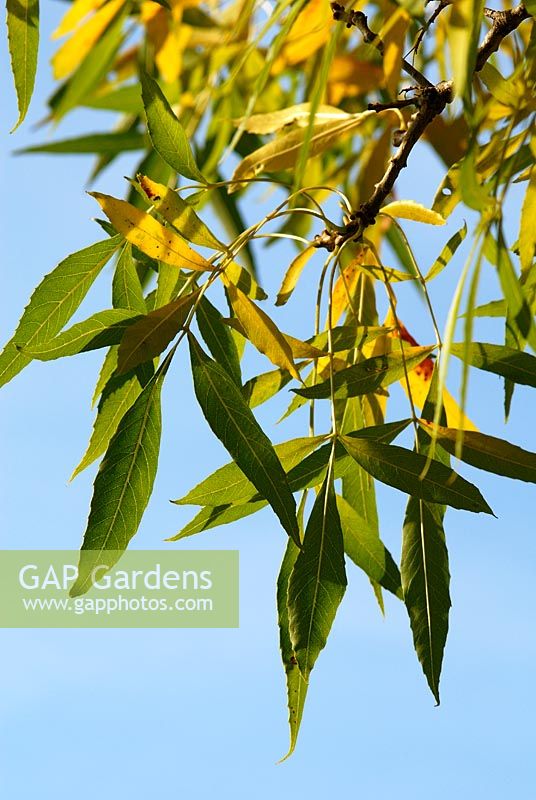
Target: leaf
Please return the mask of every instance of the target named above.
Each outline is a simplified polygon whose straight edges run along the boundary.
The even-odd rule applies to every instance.
[[[375,478],[414,497],[434,503],[443,503],[459,509],[463,509],[475,512],[493,513],[477,488],[453,471],[437,461],[428,459],[423,455],[399,446],[345,436],[341,436],[340,440],[350,456]]]
[[[177,192],[166,186],[158,183],[143,175],[137,174],[137,180],[142,190],[157,212],[163,216],[187,240],[197,245],[224,252],[226,248],[212,233],[195,212],[190,204],[181,198]]]
[[[448,42],[452,66],[455,95],[466,99],[469,94],[472,78],[476,63],[476,54],[484,4],[483,0],[460,0],[451,6],[451,13],[448,22]]]
[[[151,494],[157,468],[161,431],[160,395],[168,361],[164,363],[125,415],[111,441],[96,478],[90,512],[81,550],[77,579],[70,590],[70,596],[74,597],[85,593],[92,586],[94,569],[105,565],[109,568],[115,564],[137,531]]]
[[[305,128],[309,123],[311,108],[311,103],[301,103],[290,107],[262,114],[257,114],[237,120],[237,124],[243,125],[245,131],[257,134],[268,134],[277,132],[287,126],[294,125]],[[325,105],[319,105],[314,115],[315,123],[325,122],[335,120],[348,119],[351,115],[333,106]]]
[[[470,431],[461,431],[456,429],[433,425],[421,419],[421,426],[431,438],[434,433],[436,441],[451,454],[474,467],[503,476],[529,482],[536,483],[536,453],[527,451],[504,440],[478,432]]]
[[[536,328],[534,324],[533,315],[509,255],[508,249],[501,229],[499,229],[496,243],[497,269],[501,286],[507,305],[507,324],[510,341],[506,344],[515,343],[521,350],[527,341],[536,352]]]
[[[306,265],[315,251],[314,246],[309,246],[297,255],[292,261],[288,268],[278,293],[275,305],[280,306],[286,304],[294,290],[301,274]]]
[[[93,282],[104,266],[121,244],[122,237],[116,236],[94,244],[68,256],[51,273],[46,276],[33,293],[14,334],[0,355],[0,386],[6,384],[30,362],[31,358],[23,353],[15,344],[22,348],[35,346],[51,339],[62,329],[78,308]]]
[[[226,264],[224,274],[225,274],[224,283],[225,279],[236,287],[242,292],[250,298],[262,300],[266,299],[268,295],[257,283],[252,275],[245,269],[236,262],[232,261]]]
[[[97,414],[88,446],[81,460],[70,477],[71,481],[105,452],[122,419],[141,393],[144,387],[154,374],[153,364],[146,364],[131,373],[124,375],[111,375],[103,387],[98,406]],[[115,355],[115,365],[117,360],[117,351],[114,349]]]
[[[137,270],[132,257],[132,247],[129,243],[125,243],[117,262],[112,284],[112,301],[114,308],[125,308],[140,314],[145,314],[147,310],[142,288],[139,278]]]
[[[426,283],[439,275],[447,265],[456,252],[458,248],[464,239],[467,233],[467,226],[465,222],[461,229],[454,234],[449,240],[434,263],[431,267],[425,278]]]
[[[357,512],[347,500],[337,495],[337,507],[344,539],[344,548],[346,553],[357,566],[361,568],[370,579],[376,582],[400,598],[402,597],[401,579],[398,568],[391,555],[381,540],[377,531],[362,517]]]
[[[195,394],[210,427],[226,448],[236,463],[272,507],[286,532],[300,545],[299,534],[295,511],[295,502],[287,482],[286,476],[270,441],[262,430],[238,388],[222,367],[206,355],[193,336],[188,335]]]
[[[25,345],[21,350],[32,358],[47,361],[118,344],[122,339],[125,333],[139,317],[127,309],[111,309],[98,312],[82,322],[76,324],[52,339],[36,345]]]
[[[448,631],[448,617],[451,604],[449,592],[450,577],[446,544],[439,509],[435,506],[415,497],[409,497],[404,523],[401,565],[401,571],[404,600],[409,614],[416,652],[433,695],[439,705],[439,684],[443,653]]]
[[[256,150],[245,158],[237,167],[232,177],[233,183],[228,191],[233,191],[240,188],[239,181],[248,180],[263,172],[277,171],[293,167],[296,164],[307,129],[298,129],[282,136]],[[316,156],[328,149],[335,141],[339,142],[344,136],[351,133],[375,112],[366,111],[353,115],[348,119],[333,121],[314,126],[310,141],[309,158]]]
[[[289,579],[288,594],[288,610],[290,639],[301,674],[306,682],[319,654],[326,644],[337,610],[345,591],[347,583],[345,569],[343,535],[339,518],[331,474],[328,473],[314,504],[304,535],[303,549],[298,555]]]
[[[142,69],[140,75],[143,102],[146,114],[149,133],[155,149],[172,168],[181,175],[194,181],[207,182],[198,168],[186,134],[181,124],[173,112],[165,96],[157,83]]]
[[[228,326],[224,324],[222,315],[210,302],[204,295],[196,308],[196,317],[200,332],[214,359],[222,366],[238,387],[242,388],[242,379],[239,354],[232,334],[229,330]]]
[[[37,65],[39,38],[39,0],[7,0],[6,4],[7,18],[8,40],[11,63],[17,97],[19,116],[12,132],[23,122],[27,113],[34,87]]]
[[[65,77],[74,71],[99,41],[113,19],[125,3],[125,0],[109,0],[106,4],[88,19],[85,23],[78,27],[71,37],[57,50],[51,60],[55,79],[58,80]]]
[[[228,295],[235,314],[242,326],[248,339],[262,353],[276,366],[286,370],[296,379],[301,379],[294,363],[291,347],[270,317],[232,283],[227,282]]]
[[[103,155],[114,155],[125,151],[138,150],[144,149],[147,145],[147,137],[141,133],[133,131],[126,133],[116,133],[94,134],[32,146],[15,151],[15,154],[45,153],[52,154],[82,154],[93,153]]]
[[[521,268],[524,273],[528,271],[532,265],[535,256],[536,240],[536,226],[534,222],[536,215],[536,168],[532,165],[530,175],[522,206],[519,234],[519,255],[521,263]]]
[[[351,397],[374,392],[401,378],[405,373],[404,364],[408,371],[423,361],[433,350],[433,346],[427,347],[404,347],[403,352],[392,352],[370,358],[337,372],[333,377],[334,390],[336,398]],[[292,390],[298,395],[308,398],[329,398],[331,393],[331,383],[329,379],[314,386]]]
[[[328,3],[324,0],[310,0],[300,12],[285,38],[281,57],[287,65],[294,65],[310,57],[322,46],[327,42],[330,36],[330,29],[333,24],[333,18]]]
[[[264,403],[276,394],[291,381],[292,377],[287,371],[278,369],[263,373],[248,380],[243,387],[243,395],[250,408],[254,408]]]
[[[163,352],[181,329],[191,308],[200,293],[196,290],[150,312],[138,320],[126,330],[119,346],[117,374],[122,374],[130,371],[140,364],[150,361]]]
[[[379,213],[388,215],[392,217],[405,219],[432,225],[445,225],[445,219],[437,212],[411,200],[399,201],[394,201],[382,207]]]
[[[473,342],[469,346],[466,353],[465,343],[452,344],[450,350],[451,354],[465,361],[472,366],[498,375],[520,384],[536,387],[536,357],[535,357],[516,349],[493,344]]]
[[[185,241],[170,229],[165,227],[151,216],[126,202],[98,192],[89,192],[91,196],[95,198],[116,230],[123,234],[127,240],[140,249],[144,254],[176,267],[201,271],[213,269],[212,265],[187,245]]]
[[[502,104],[509,106],[516,110],[520,105],[520,97],[513,84],[505,79],[497,69],[487,61],[479,72],[479,76],[483,81],[491,95]]]
[[[287,702],[289,713],[289,719],[290,737],[289,750],[282,760],[288,758],[294,751],[302,718],[308,685],[302,676],[297,663],[290,636],[287,601],[289,581],[299,550],[292,540],[288,539],[284,557],[281,566],[277,582],[277,604],[280,648],[283,665],[285,670],[287,689]]]
[[[241,503],[251,500],[256,494],[256,489],[253,483],[249,480],[236,463],[231,462],[217,470],[195,487],[182,498],[173,502],[180,505],[189,504],[208,506]],[[288,472],[308,455],[317,448],[320,443],[325,440],[325,436],[313,436],[294,439],[274,446],[275,452],[284,470]]]

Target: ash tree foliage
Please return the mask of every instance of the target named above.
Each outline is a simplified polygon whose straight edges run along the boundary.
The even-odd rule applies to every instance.
[[[0,359],[0,383],[7,383],[34,359],[45,361],[101,348],[103,360],[93,399],[97,409],[90,442],[73,475],[100,459],[73,596],[89,590],[93,568],[106,560],[107,551],[123,551],[136,533],[155,480],[161,432],[160,392],[178,348],[188,348],[195,395],[209,427],[228,452],[230,461],[174,502],[201,507],[173,542],[253,514],[269,504],[288,540],[276,588],[281,651],[287,681],[291,753],[295,746],[312,669],[326,642],[347,585],[347,563],[354,562],[367,576],[382,608],[385,589],[406,605],[417,656],[436,702],[450,609],[448,554],[444,526],[447,506],[468,513],[494,514],[480,490],[456,471],[464,463],[512,479],[536,482],[536,454],[480,431],[464,412],[471,367],[501,376],[506,418],[517,383],[536,387],[536,225],[535,113],[536,53],[535,0],[490,10],[479,0],[384,0],[351,6],[320,0],[205,0],[73,0],[60,23],[52,68],[58,87],[48,102],[48,120],[55,126],[77,108],[115,111],[114,125],[101,132],[34,145],[25,152],[60,154],[95,153],[92,180],[126,150],[137,154],[128,185],[110,187],[111,194],[91,192],[99,216],[99,241],[65,258],[37,287]],[[35,77],[38,45],[38,0],[7,0],[9,46],[21,124],[27,113]],[[471,210],[472,229],[451,230],[433,264],[418,264],[406,231],[406,221],[442,226],[460,204]],[[283,391],[291,398],[285,417],[305,406],[309,417],[302,437],[274,445],[253,411]],[[381,540],[375,495],[376,480],[408,495],[398,564]],[[398,194],[396,181],[404,167],[419,180],[419,153],[434,150],[445,170],[430,209]],[[255,260],[260,238],[276,247],[285,238],[296,252],[282,270],[277,297],[267,298]],[[278,306],[295,303],[310,285],[315,286],[309,338],[298,338],[278,325]],[[409,280],[419,290],[430,342],[419,346],[406,326],[396,287]],[[69,325],[95,278],[114,259],[110,307]],[[428,289],[444,269],[454,270],[459,279],[445,319],[438,319]],[[259,181],[283,199],[248,227],[244,211]],[[513,183],[525,189],[515,241],[510,240],[502,215]],[[497,299],[478,308],[475,297],[486,262],[496,274]],[[398,381],[408,395],[407,418],[392,420],[388,414],[389,388]],[[245,348],[255,348],[265,359],[264,371],[245,379],[241,364]],[[496,342],[474,341],[476,317],[496,318]],[[461,360],[462,378],[458,402],[446,389],[449,360]],[[206,223],[209,206],[227,231],[222,242]],[[394,442],[406,428],[414,431],[411,449]],[[465,263],[455,254],[465,237],[473,241]],[[376,302],[387,299],[388,317],[379,319]]]

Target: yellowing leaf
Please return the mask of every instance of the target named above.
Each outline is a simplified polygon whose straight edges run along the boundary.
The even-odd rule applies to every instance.
[[[390,93],[395,97],[397,93],[400,76],[406,32],[409,25],[410,18],[408,13],[403,8],[398,8],[396,12],[391,15],[387,23],[379,34],[384,44],[384,51],[383,66],[386,86]]]
[[[380,213],[395,217],[433,225],[445,225],[445,219],[437,212],[427,208],[416,202],[409,200],[394,201],[382,207]]]
[[[213,266],[200,255],[191,249],[181,237],[146,213],[136,208],[129,203],[98,192],[91,192],[116,230],[148,256],[159,260],[176,267],[200,271],[213,270]]]
[[[235,124],[240,125],[249,133],[266,134],[277,132],[288,125],[296,125],[303,128],[309,124],[311,109],[311,103],[303,103],[283,109],[263,114],[257,114],[235,120]],[[334,120],[348,119],[353,116],[333,106],[327,105],[320,105],[315,112],[315,124]]]
[[[284,305],[290,297],[296,286],[300,276],[307,263],[315,251],[314,246],[309,246],[295,257],[289,266],[285,275],[278,294],[275,305],[280,306]]]
[[[519,235],[519,252],[522,270],[524,273],[529,270],[535,257],[536,239],[536,169],[533,165],[522,206]]]
[[[52,39],[58,39],[72,32],[89,13],[96,10],[102,6],[105,0],[74,0],[74,1],[63,17],[59,26],[52,34]]]
[[[139,184],[147,198],[151,201],[155,209],[169,222],[189,241],[195,244],[219,251],[225,251],[225,246],[215,237],[189,204],[170,188],[152,180],[146,176],[139,174],[137,178]]]
[[[293,131],[276,139],[253,152],[240,163],[233,174],[233,181],[247,180],[265,171],[275,171],[289,168],[295,165],[299,157],[304,138],[307,132],[307,128]],[[339,141],[359,126],[375,112],[365,111],[345,118],[341,120],[335,120],[314,126],[310,140],[309,158],[319,155],[331,146],[335,141]],[[233,183],[228,191],[233,191],[240,187]]]
[[[66,77],[78,66],[93,47],[124,4],[125,0],[109,0],[109,2],[101,8],[64,43],[55,54],[51,60],[54,76],[56,80]]]
[[[332,302],[331,321],[333,326],[337,324],[344,311],[352,307],[356,290],[360,276],[360,266],[365,256],[364,249],[355,259],[342,270],[341,274],[335,283],[332,295]]]
[[[384,74],[381,67],[368,61],[356,58],[353,54],[343,54],[335,56],[329,69],[327,92],[328,102],[336,106],[345,98],[353,98],[384,86]]]
[[[300,381],[300,377],[293,360],[292,349],[271,318],[254,303],[239,289],[224,278],[232,307],[247,337],[258,350],[269,358],[274,365],[288,371],[295,378]]]
[[[226,265],[225,270],[225,277],[224,282],[226,286],[228,281],[240,289],[244,294],[253,299],[265,300],[268,296],[264,290],[258,285],[251,274],[237,263],[233,261]]]
[[[328,41],[333,21],[333,17],[328,0],[309,0],[305,7],[300,13],[291,28],[285,42],[282,53],[282,59],[288,65],[294,65],[308,58]]]

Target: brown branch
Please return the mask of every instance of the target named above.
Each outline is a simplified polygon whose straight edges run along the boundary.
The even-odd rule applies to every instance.
[[[434,86],[421,75],[427,83],[412,90],[415,94],[412,101],[417,107],[403,136],[397,151],[391,159],[382,179],[377,183],[371,196],[353,213],[345,226],[336,230],[324,230],[322,234],[316,236],[313,243],[317,247],[332,251],[350,239],[359,240],[367,228],[375,223],[375,219],[386,199],[391,192],[400,173],[407,165],[408,157],[428,126],[445,108],[454,98],[453,81],[442,81]],[[486,9],[486,16],[493,20],[492,25],[478,49],[476,59],[475,72],[479,72],[489,58],[499,47],[503,39],[515,30],[526,19],[530,17],[522,3],[511,10],[503,11],[492,11]],[[347,11],[337,3],[332,3],[334,18],[345,21],[348,27],[355,26],[360,30],[366,43],[374,43],[379,51],[383,54],[383,43],[370,29],[365,15],[361,12]],[[378,111],[383,110],[382,104],[370,104],[369,108]],[[386,108],[394,105],[385,104]]]

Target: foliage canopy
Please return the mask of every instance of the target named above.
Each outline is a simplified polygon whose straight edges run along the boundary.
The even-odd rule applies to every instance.
[[[347,584],[345,556],[367,574],[382,609],[384,589],[406,604],[418,658],[437,703],[450,606],[448,554],[443,524],[447,506],[475,513],[494,513],[478,489],[454,470],[451,458],[508,478],[536,482],[536,454],[477,430],[464,413],[470,367],[502,376],[507,418],[516,384],[536,386],[536,352],[535,167],[536,2],[494,11],[478,0],[436,0],[432,10],[420,0],[384,0],[350,7],[322,0],[230,0],[73,0],[55,34],[61,41],[51,63],[58,87],[48,102],[48,121],[55,124],[78,108],[102,109],[117,115],[111,129],[29,147],[26,152],[60,154],[95,153],[94,180],[125,150],[139,153],[125,198],[91,192],[103,215],[101,240],[65,258],[37,287],[0,359],[0,384],[6,384],[34,359],[49,360],[97,349],[106,351],[93,400],[98,403],[91,441],[72,477],[102,457],[95,484],[74,595],[88,591],[95,562],[87,552],[125,549],[136,533],[156,476],[161,430],[160,391],[178,346],[188,347],[195,394],[209,426],[233,459],[175,502],[202,507],[173,541],[243,518],[270,504],[289,539],[276,586],[281,652],[287,680],[291,753],[295,746],[311,672],[327,638]],[[428,271],[419,265],[405,231],[405,220],[442,226],[460,203],[470,209],[472,243],[443,325],[436,317],[427,287],[451,264],[468,232],[467,225],[452,233]],[[283,272],[275,306],[283,306],[307,284],[316,283],[315,323],[307,340],[282,331],[259,280],[254,241],[290,240],[297,252]],[[9,45],[21,125],[28,109],[37,68],[39,0],[7,0]],[[310,422],[304,436],[274,446],[252,410],[290,387],[293,393],[286,417],[307,404]],[[375,496],[375,480],[408,494],[399,566],[381,540]],[[431,208],[397,196],[396,181],[405,166],[418,178],[419,155],[429,148],[441,159],[445,172]],[[432,343],[420,346],[400,319],[396,286],[413,281],[422,298]],[[115,258],[110,307],[67,327],[96,277]],[[260,182],[281,196],[270,212],[248,226],[243,211]],[[502,215],[513,183],[525,186],[517,239],[511,242]],[[475,307],[484,261],[494,266],[501,294],[494,302]],[[409,397],[407,419],[388,420],[388,387],[399,381]],[[495,316],[500,326],[499,344],[473,341],[474,319]],[[244,381],[241,363],[246,343],[266,358],[266,370]],[[446,390],[449,358],[463,362],[459,403]],[[228,234],[222,242],[202,218],[210,204]],[[408,427],[415,435],[412,449],[392,443]],[[375,304],[383,293],[390,311],[381,321]],[[320,426],[318,406],[329,406],[330,426]],[[461,316],[464,337],[454,341]]]

